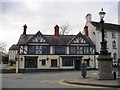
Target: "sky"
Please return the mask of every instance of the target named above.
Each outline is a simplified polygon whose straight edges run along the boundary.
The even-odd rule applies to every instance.
[[[13,44],[17,44],[18,41],[20,36],[23,32],[23,25],[26,24],[28,28],[27,29],[27,34],[34,34],[38,32],[39,31],[44,34],[49,34],[53,35],[54,33],[54,27],[56,24],[60,26],[68,24],[72,30],[71,30],[70,34],[76,34],[83,30],[84,27],[86,22],[85,16],[89,13],[92,14],[92,21],[96,21],[99,22],[100,20],[99,14],[98,14],[101,10],[102,7],[106,13],[105,17],[104,19],[106,23],[109,23],[118,24],[118,2],[119,0],[110,0],[84,0],[84,3],[83,0],[19,0],[2,0],[0,3],[0,42],[6,42],[7,46],[7,52]]]

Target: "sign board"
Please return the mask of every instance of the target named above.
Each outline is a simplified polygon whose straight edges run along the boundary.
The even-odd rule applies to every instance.
[[[81,73],[84,78],[87,76],[87,63],[82,63],[81,66]]]

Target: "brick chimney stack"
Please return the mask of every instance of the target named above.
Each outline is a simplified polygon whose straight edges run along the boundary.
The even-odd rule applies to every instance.
[[[53,28],[55,29],[55,33],[54,34],[55,36],[59,36],[59,26],[57,25]]]
[[[23,35],[26,35],[26,32],[27,28],[26,23],[23,27]]]
[[[84,29],[84,34],[85,36],[89,36],[88,30],[88,26],[85,26]]]

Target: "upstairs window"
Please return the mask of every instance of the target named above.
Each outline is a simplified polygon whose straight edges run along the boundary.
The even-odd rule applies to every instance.
[[[115,38],[115,32],[112,32],[112,38]]]
[[[65,46],[55,46],[55,54],[65,54],[66,53],[66,49]]]
[[[50,47],[46,45],[30,45],[32,46],[28,46],[28,54],[50,54]]]
[[[77,54],[77,47],[75,46],[70,46],[70,54]]]
[[[89,54],[90,52],[90,48],[88,47],[83,47],[84,54]]]
[[[116,49],[116,41],[114,40],[113,39],[112,44],[113,49]]]

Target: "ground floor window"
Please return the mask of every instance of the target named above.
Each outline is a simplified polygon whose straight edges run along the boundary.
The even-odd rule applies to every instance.
[[[62,58],[62,66],[73,66],[73,59],[71,58]]]
[[[37,68],[37,57],[25,57],[25,68]]]
[[[57,59],[51,59],[51,67],[57,67]]]
[[[42,59],[42,66],[45,66],[46,64],[46,60],[44,59]]]

